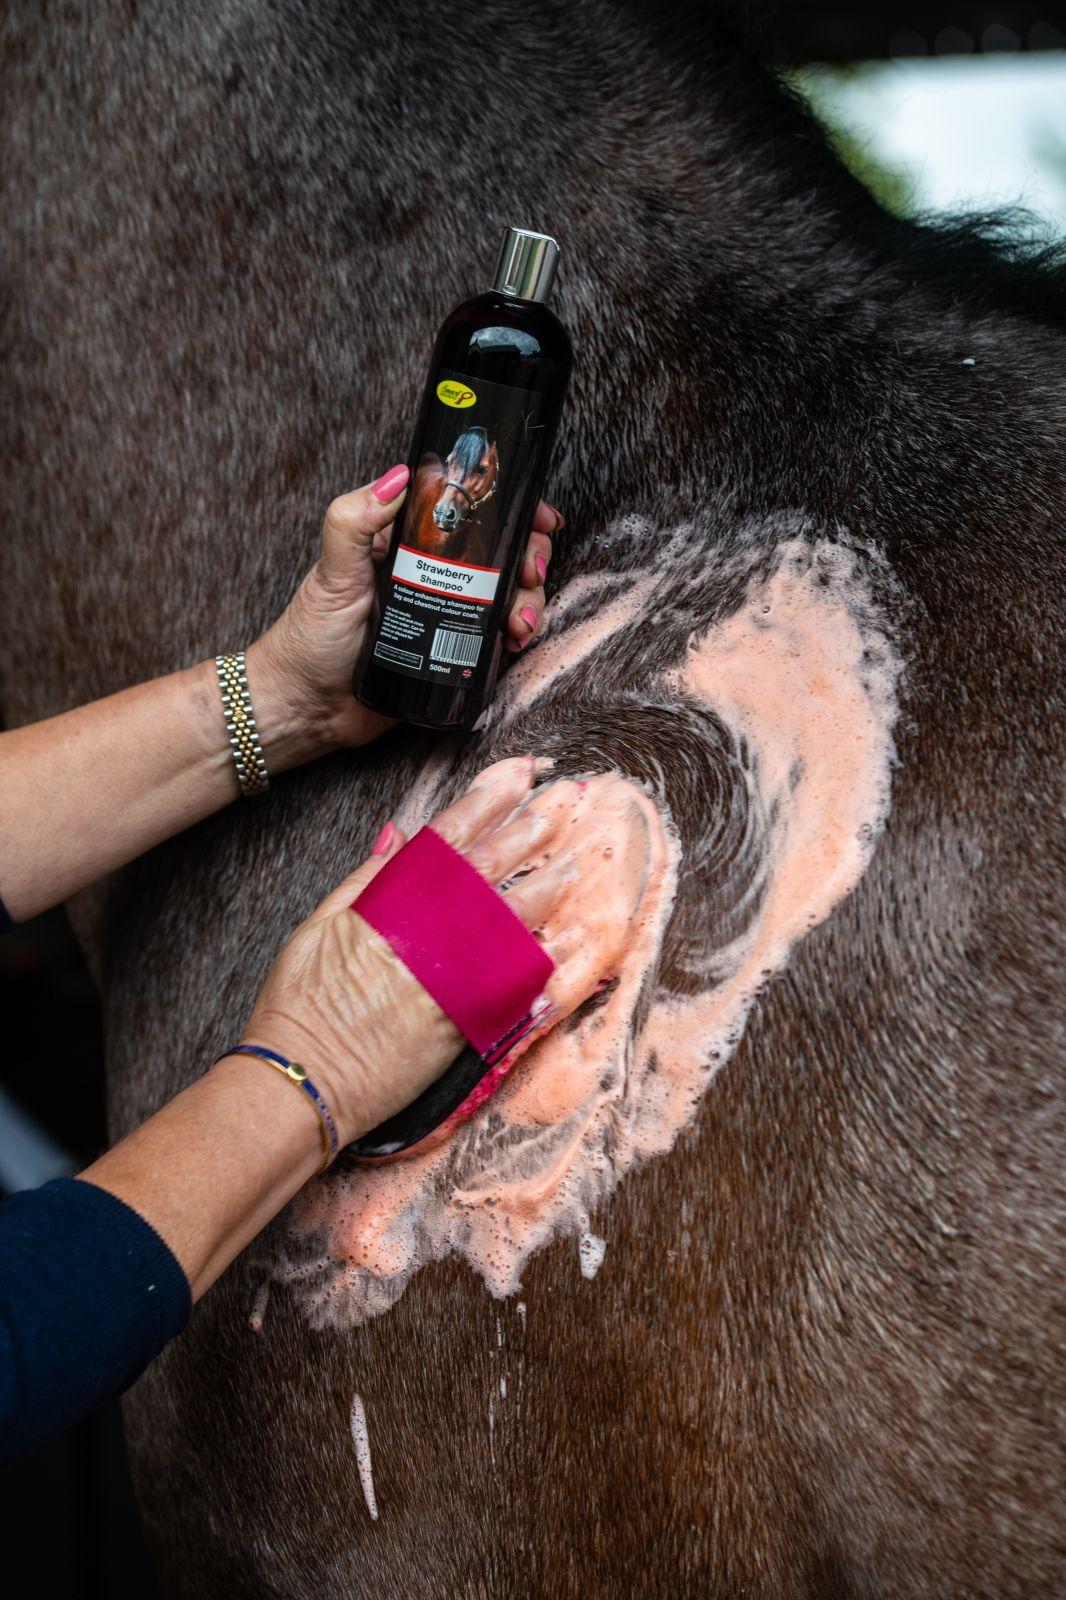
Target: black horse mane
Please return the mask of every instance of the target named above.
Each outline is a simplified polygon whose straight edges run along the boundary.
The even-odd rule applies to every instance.
[[[1066,327],[1066,240],[1053,237],[1051,227],[1020,204],[979,212],[901,217],[887,210],[844,165],[831,157],[831,138],[802,94],[767,52],[768,36],[758,4],[736,5],[735,0],[713,0],[710,6],[686,0],[630,0],[628,8],[638,30],[654,29],[656,48],[670,60],[674,85],[696,102],[713,103],[720,117],[727,107],[737,148],[773,147],[781,167],[807,171],[820,208],[835,214],[850,241],[862,240],[870,258],[893,259],[900,269],[938,288],[949,302],[964,300],[971,307],[1033,317],[1045,325]],[[876,284],[867,281],[866,293],[876,293]]]
[[[449,454],[449,460],[464,473],[474,470],[477,466],[481,455],[489,446],[488,434],[482,426],[472,426],[457,438]]]

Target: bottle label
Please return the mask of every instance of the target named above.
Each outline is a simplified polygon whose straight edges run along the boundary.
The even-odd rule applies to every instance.
[[[392,568],[386,583],[373,657],[395,671],[426,681],[464,687],[491,658],[499,622],[497,604],[508,581],[514,519],[524,498],[535,463],[540,432],[538,395],[444,370],[436,374],[422,449],[404,508]]]

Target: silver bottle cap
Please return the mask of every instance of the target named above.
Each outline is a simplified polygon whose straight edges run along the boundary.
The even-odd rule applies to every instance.
[[[499,292],[527,301],[547,301],[552,287],[560,252],[557,242],[549,236],[519,228],[510,227],[505,230],[494,276],[493,288]]]

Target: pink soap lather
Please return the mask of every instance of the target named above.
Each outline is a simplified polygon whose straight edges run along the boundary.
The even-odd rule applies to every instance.
[[[429,827],[421,829],[381,870],[350,907],[379,934],[480,1054],[484,1055],[526,1016],[554,971],[554,963],[503,898],[454,848]]]

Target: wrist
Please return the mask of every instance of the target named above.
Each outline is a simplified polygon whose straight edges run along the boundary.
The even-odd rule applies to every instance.
[[[297,1083],[287,1079],[287,1075],[258,1056],[230,1052],[214,1063],[205,1076],[218,1086],[218,1092],[240,1107],[240,1114],[246,1125],[256,1127],[260,1139],[270,1130],[267,1141],[273,1148],[281,1169],[290,1171],[301,1183],[322,1168],[324,1149],[322,1123],[312,1103]]]
[[[247,1058],[228,1056],[219,1061],[80,1175],[112,1193],[140,1214],[165,1240],[184,1270],[195,1300],[199,1298],[230,1262],[320,1168],[323,1151],[312,1106],[278,1073]]]
[[[319,1133],[319,1155],[322,1166],[329,1166],[335,1161],[341,1149],[355,1138],[343,1073],[335,1077],[331,1066],[314,1047],[296,1046],[275,1028],[269,1030],[270,1044],[264,1043],[263,1030],[254,1026],[222,1059],[237,1062],[258,1062],[280,1079],[286,1080],[311,1110]]]
[[[337,745],[330,714],[314,691],[302,681],[300,672],[287,663],[276,641],[269,632],[246,649],[245,658],[248,689],[268,775],[277,774],[326,754]]]

